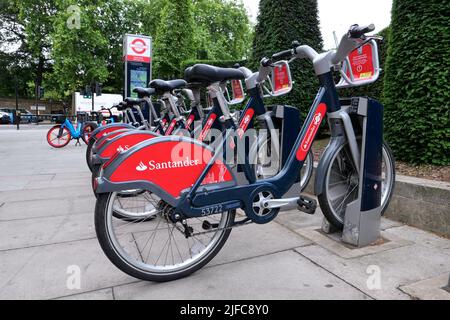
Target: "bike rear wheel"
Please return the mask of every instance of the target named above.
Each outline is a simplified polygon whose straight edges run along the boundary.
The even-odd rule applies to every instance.
[[[65,127],[61,128],[61,125],[56,125],[49,130],[46,137],[49,144],[51,146],[55,148],[61,148],[67,145],[70,141],[72,139],[70,131]]]
[[[168,281],[187,276],[207,264],[220,250],[226,241],[231,231],[231,226],[234,220],[235,212],[231,211],[201,218],[194,218],[185,220],[193,236],[185,237],[185,227],[179,222],[172,222],[170,212],[174,209],[153,193],[143,208],[153,206],[154,214],[154,219],[144,218],[130,222],[115,217],[115,212],[119,206],[123,205],[118,199],[118,193],[108,193],[100,194],[97,200],[95,214],[95,226],[98,239],[103,250],[112,263],[125,273],[137,278],[150,281]],[[208,229],[204,229],[205,221],[207,225],[215,227]]]
[[[346,205],[355,200],[358,196],[359,177],[354,164],[348,144],[347,143],[336,149],[332,157],[332,159],[323,180],[318,183],[323,183],[322,194],[318,195],[319,204],[326,219],[334,226],[339,229],[343,229]],[[388,206],[393,193],[395,181],[395,161],[389,146],[384,141],[382,151],[382,183],[381,206],[381,214],[383,215]]]

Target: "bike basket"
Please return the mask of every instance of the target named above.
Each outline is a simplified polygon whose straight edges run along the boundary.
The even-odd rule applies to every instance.
[[[234,105],[239,104],[243,102],[245,98],[245,94],[241,80],[230,80],[232,81],[228,81],[223,89],[223,93],[226,100],[229,105]]]
[[[375,40],[371,40],[360,47],[351,52],[343,63],[342,67],[340,71],[341,78],[339,82],[336,86],[338,88],[343,88],[360,86],[369,84],[374,82],[378,79],[380,72],[378,49],[377,44]]]
[[[268,77],[263,87],[265,93],[265,97],[275,97],[287,94],[291,91],[293,87],[293,83],[289,65],[288,61],[279,61],[275,63],[271,73]]]

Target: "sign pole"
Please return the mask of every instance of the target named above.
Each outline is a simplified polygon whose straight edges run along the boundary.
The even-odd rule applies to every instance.
[[[18,79],[16,74],[15,79],[15,99],[16,107],[15,114],[15,118],[17,130],[21,129],[20,128],[19,112],[18,107]]]

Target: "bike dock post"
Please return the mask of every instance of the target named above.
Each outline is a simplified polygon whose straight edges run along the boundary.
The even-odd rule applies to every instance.
[[[362,247],[372,244],[380,239],[381,207],[382,175],[381,177],[382,167],[383,120],[383,106],[378,102],[369,98],[353,98],[351,107],[357,109],[357,114],[362,117],[362,139],[358,191],[358,195],[357,199],[347,205],[344,220],[344,226],[342,234],[342,241],[357,247]],[[332,233],[334,230],[326,223],[322,223],[322,230],[326,233]]]

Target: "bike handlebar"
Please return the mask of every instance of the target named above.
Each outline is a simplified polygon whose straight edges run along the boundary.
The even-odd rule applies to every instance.
[[[356,24],[350,27],[348,34],[350,38],[356,39],[360,38],[366,34],[375,30],[375,28],[374,24],[372,24],[365,26],[360,26]]]

